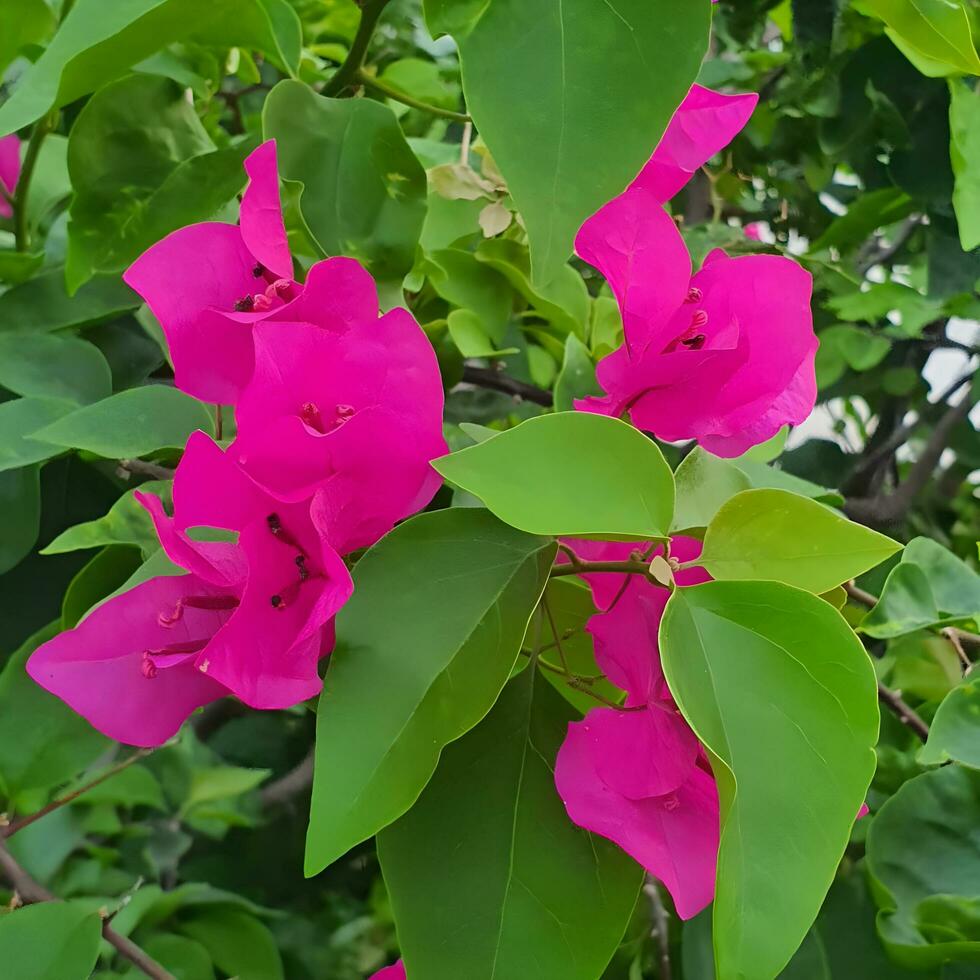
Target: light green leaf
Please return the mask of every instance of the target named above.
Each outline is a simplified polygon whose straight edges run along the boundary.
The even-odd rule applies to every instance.
[[[697,445],[682,461],[675,470],[676,504],[672,529],[677,531],[707,527],[721,506],[739,492],[749,489],[751,485],[748,477],[734,465],[709,453]]]
[[[32,651],[58,633],[57,625],[53,624],[31,637],[7,662],[0,675],[0,786],[5,797],[12,798],[26,790],[45,790],[68,782],[111,744],[64,703],[35,683],[26,673],[25,664]]]
[[[68,528],[41,550],[41,554],[56,554],[111,545],[134,545],[140,548],[144,556],[148,556],[158,549],[159,543],[150,516],[144,507],[135,500],[133,491],[129,491],[116,501],[105,516]],[[172,481],[150,481],[139,485],[140,492],[159,495],[169,507],[171,501]]]
[[[298,64],[300,45],[300,22],[285,0],[211,0],[204,6],[196,0],[115,0],[109,5],[100,0],[77,0],[45,51],[21,80],[13,94],[0,109],[0,136],[30,125],[53,108],[63,106],[123,75],[127,69],[170,43],[180,40],[195,40],[227,46],[256,47],[293,72]]]
[[[484,442],[436,460],[432,465],[447,479],[480,498],[503,521],[529,533],[547,535],[621,537],[629,540],[665,537],[670,526],[674,503],[673,477],[658,447],[641,432],[619,420],[589,413],[564,412],[531,419]]]
[[[924,628],[980,617],[980,577],[962,561],[942,546],[928,538],[917,537],[905,547],[900,563],[893,568],[885,582],[879,601],[860,623],[860,631],[877,638],[892,638]]]
[[[555,383],[554,392],[555,407],[557,411],[573,411],[575,400],[593,395],[603,394],[596,380],[595,368],[586,346],[575,334],[569,333],[565,340],[564,355],[562,366]]]
[[[31,333],[12,333],[0,333],[0,385],[21,396],[67,400],[82,405],[108,397],[112,390],[112,377],[108,363],[97,347],[79,338]]]
[[[77,406],[70,401],[41,398],[20,398],[0,403],[0,472],[23,467],[29,464],[39,462],[58,454],[61,450],[44,441],[37,440],[34,436],[37,430],[75,411]]]
[[[377,278],[399,280],[411,269],[426,210],[426,175],[409,147],[390,108],[370,99],[332,99],[320,96],[303,83],[286,80],[278,84],[266,99],[262,117],[265,137],[277,139],[280,172],[284,179],[301,183],[300,210],[310,236],[325,255],[345,254],[361,260]]]
[[[505,278],[491,267],[478,261],[472,253],[459,249],[442,249],[429,255],[427,264],[428,278],[437,293],[455,306],[466,309],[479,317],[485,333],[499,344],[503,339],[513,306],[513,294]]]
[[[181,814],[186,815],[198,806],[237,797],[254,789],[270,775],[271,770],[230,766],[214,766],[195,770],[192,776],[191,785],[187,797],[181,807]]]
[[[508,528],[482,509],[454,508],[421,515],[399,526],[363,557],[354,569],[355,594],[337,617],[337,646],[331,657],[317,714],[316,762],[306,856],[306,875],[315,874],[404,813],[413,804],[434,771],[443,747],[473,727],[489,710],[513,669],[529,619],[546,581],[555,551],[553,543]]]
[[[536,283],[547,283],[555,277],[571,253],[574,235],[586,217],[624,188],[650,156],[673,113],[695,79],[707,44],[710,16],[708,0],[678,4],[663,0],[555,0],[534,4],[513,0],[424,0],[425,17],[433,35],[451,32],[459,47],[466,106],[504,176],[529,232]]]
[[[516,347],[497,349],[491,339],[484,330],[483,321],[470,309],[458,309],[450,311],[447,321],[449,334],[463,358],[497,358],[519,352]]]
[[[861,194],[849,207],[846,214],[834,219],[829,226],[810,246],[809,253],[813,254],[832,247],[848,251],[859,246],[876,230],[894,223],[909,215],[913,209],[912,199],[899,188],[889,187]]]
[[[378,836],[379,854],[408,974],[435,980],[477,980],[528,976],[532,967],[535,980],[594,980],[599,977],[618,946],[636,902],[643,870],[615,846],[572,825],[554,786],[553,763],[574,711],[530,668],[509,683],[494,708],[478,727],[447,749],[434,776],[412,809]]]
[[[917,760],[923,765],[937,765],[953,760],[980,770],[980,677],[966,679],[943,699],[931,723],[927,743],[918,751]]]
[[[850,521],[819,503],[786,491],[773,489],[753,489],[741,492],[723,504],[706,528],[703,551],[698,561],[716,579],[747,579],[780,581],[816,593],[823,593],[877,565],[902,547],[886,536]]]
[[[163,385],[148,385],[121,392],[95,404],[78,409],[33,433],[34,440],[63,447],[85,450],[107,458],[123,458],[139,456],[164,448],[182,448],[191,433],[199,428],[213,436],[213,420],[204,405],[173,387]]]
[[[950,125],[951,141],[950,152],[955,181],[952,200],[956,215],[960,241],[963,251],[968,252],[980,245],[980,89],[960,80],[950,80]]]
[[[4,516],[5,530],[0,539],[0,576],[14,567],[33,549],[39,533],[41,508],[39,474],[40,466],[33,465],[4,471],[0,475],[0,511]]]
[[[0,76],[7,67],[27,46],[41,43],[50,35],[55,25],[55,18],[49,6],[42,0],[0,0],[0,21],[5,27],[0,39]]]
[[[211,218],[240,191],[246,180],[241,163],[253,144],[246,141],[228,149],[216,150],[182,87],[169,79],[151,75],[129,75],[103,88],[88,101],[71,129],[68,160],[74,191],[68,229],[67,280],[72,292],[97,272],[121,271],[147,248],[179,227]]]
[[[719,976],[772,980],[787,963],[809,930],[831,883],[874,771],[879,719],[875,675],[863,647],[836,610],[814,595],[774,582],[711,582],[673,592],[661,623],[660,646],[665,674],[678,706],[711,755],[721,801],[722,825],[714,915],[714,942]]]
[[[0,916],[0,961],[6,975],[17,980],[88,980],[95,966],[101,939],[101,919],[97,911],[85,905],[68,902],[43,902]]]
[[[901,325],[888,327],[890,331],[900,337],[917,337],[925,326],[940,316],[943,307],[940,300],[922,295],[910,286],[895,282],[873,283],[868,289],[842,294],[829,299],[826,305],[842,319],[853,322],[864,321],[875,323],[892,313],[898,313]]]
[[[843,504],[843,497],[836,491],[816,484],[775,467],[742,457],[731,462],[748,478],[751,488],[762,489],[779,489],[807,497],[832,506],[839,506]]]
[[[209,953],[203,945],[185,937],[163,933],[154,933],[144,943],[145,952],[180,980],[214,980],[215,975]]]
[[[223,972],[240,980],[281,980],[284,974],[281,959],[273,937],[268,928],[251,915],[240,909],[229,907],[217,907],[197,910],[191,919],[182,919],[178,927],[180,931],[193,938],[206,948],[214,962]]]
[[[117,805],[128,807],[147,806],[163,811],[166,807],[161,785],[151,771],[142,765],[135,764],[129,766],[88,790],[78,797],[75,805],[95,806],[104,804]],[[69,792],[98,777],[100,772],[93,772],[86,775],[85,779],[75,786],[69,787]]]
[[[867,864],[875,885],[873,892],[880,908],[877,921],[879,933],[893,959],[908,968],[927,969],[948,960],[978,961],[980,950],[974,909],[972,930],[965,935],[958,929],[956,904],[976,902],[980,867],[980,854],[976,842],[977,828],[976,815],[980,808],[980,771],[952,764],[930,771],[905,782],[876,814],[867,836]]]
[[[980,59],[972,41],[970,19],[964,0],[862,0],[863,8],[886,23],[894,40],[900,40],[925,58],[942,63],[967,74],[980,74]]]

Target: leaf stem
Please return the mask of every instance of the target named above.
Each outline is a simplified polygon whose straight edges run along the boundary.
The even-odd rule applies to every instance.
[[[322,94],[333,97],[345,91],[357,78],[364,61],[369,45],[379,18],[390,0],[362,0],[360,21],[357,31],[346,58],[324,88]]]
[[[910,729],[924,742],[928,739],[929,729],[926,723],[902,698],[899,693],[886,687],[878,681],[878,700],[884,704],[894,713],[901,723]]]
[[[21,171],[11,200],[16,250],[20,252],[28,252],[30,245],[30,238],[27,217],[27,205],[29,189],[43,141],[54,128],[58,112],[54,110],[37,121],[31,134]]]
[[[423,111],[435,116],[445,118],[460,123],[466,123],[471,121],[471,117],[467,114],[454,111],[419,100],[406,93],[387,84],[375,76],[368,73],[362,67],[357,70],[355,79],[367,88],[409,107]]]

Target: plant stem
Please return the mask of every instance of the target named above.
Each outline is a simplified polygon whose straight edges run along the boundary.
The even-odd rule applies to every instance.
[[[53,130],[57,114],[55,110],[36,122],[30,138],[22,167],[12,198],[11,205],[13,212],[13,219],[16,251],[27,252],[30,246],[30,240],[27,217],[27,204],[30,185],[37,162],[41,146],[46,136]]]
[[[2,829],[2,837],[7,838],[52,812],[69,803],[136,762],[152,753],[154,749],[141,749],[122,761],[113,766],[96,778],[76,790],[52,801],[37,811],[10,823]]]
[[[410,95],[391,86],[360,68],[356,72],[356,80],[366,87],[392,100],[439,117],[446,118],[459,123],[466,123],[471,121],[470,117],[466,114],[447,109],[416,99]]]
[[[899,693],[886,687],[878,681],[878,699],[890,709],[902,723],[916,734],[923,742],[927,740],[929,735],[929,728],[925,722],[901,697]]]
[[[667,911],[660,894],[657,882],[648,876],[648,880],[643,890],[651,900],[653,919],[653,928],[652,933],[657,942],[660,954],[660,963],[658,975],[658,980],[672,980],[672,973],[670,957],[668,920]]]
[[[658,586],[663,587],[652,575],[647,564],[641,561],[626,560],[622,561],[582,561],[555,566],[551,572],[551,577],[557,577],[595,573],[610,573],[642,575]]]
[[[345,60],[323,89],[323,94],[327,96],[337,96],[355,82],[362,65],[379,18],[390,0],[362,0],[360,22],[353,42]]]
[[[941,630],[943,635],[953,647],[956,653],[965,674],[972,670],[973,664],[966,652],[960,635],[960,631],[953,627],[948,627]]]

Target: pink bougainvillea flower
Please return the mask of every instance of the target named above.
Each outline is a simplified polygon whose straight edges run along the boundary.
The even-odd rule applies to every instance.
[[[651,158],[631,185],[643,188],[664,204],[677,194],[706,162],[731,142],[747,123],[758,101],[757,94],[726,95],[695,84],[676,111]]]
[[[402,519],[428,503],[441,481],[428,462],[447,452],[442,433],[443,389],[435,353],[420,327],[405,309],[394,309],[378,319],[376,288],[366,272],[361,279],[351,273],[352,260],[330,259],[313,267],[302,296],[254,329],[255,370],[236,407],[238,435],[228,452],[267,492],[284,501],[304,500],[317,490],[314,512],[334,546],[342,553],[371,544]],[[336,288],[342,279],[347,289]]]
[[[233,402],[252,372],[253,355],[250,326],[298,295],[280,205],[275,141],[262,143],[244,162],[250,182],[242,197],[239,226],[214,221],[191,225],[173,232],[142,254],[126,271],[123,278],[147,303],[164,331],[172,358],[177,386],[200,399],[222,403]]]
[[[816,397],[814,360],[817,347],[810,307],[812,277],[795,262],[782,256],[752,255],[733,258],[715,249],[692,278],[688,251],[672,219],[649,191],[635,186],[610,202],[584,224],[576,240],[577,254],[603,272],[618,301],[624,320],[625,343],[598,364],[597,379],[607,395],[576,402],[578,409],[619,417],[628,411],[634,425],[668,441],[695,439],[714,454],[731,458],[770,438],[784,425],[801,423],[812,410]]]
[[[407,980],[405,968],[402,961],[400,960],[391,966],[382,969],[373,974],[369,980]]]
[[[11,134],[0,139],[0,183],[9,195],[13,195],[21,171],[20,143],[19,139],[15,134]],[[0,218],[12,218],[12,208],[4,196],[0,194]]]
[[[712,901],[719,836],[719,806],[716,788],[703,750],[673,702],[660,665],[657,631],[670,592],[637,576],[587,575],[599,612],[586,627],[594,638],[597,663],[609,679],[627,692],[624,710],[600,707],[591,710],[581,722],[572,722],[555,764],[555,784],[572,821],[615,842],[669,888],[681,918],[690,918]],[[635,543],[569,542],[582,557],[592,560],[623,560],[638,548]],[[700,542],[681,537],[673,539],[670,554],[681,562],[693,560],[700,552]],[[710,578],[701,568],[677,572],[678,585],[694,585]]]
[[[316,662],[332,645],[332,618],[353,591],[347,567],[312,522],[308,504],[286,505],[267,496],[203,432],[192,435],[174,480],[175,518],[168,518],[158,497],[136,494],[152,516],[165,553],[190,574],[152,579],[99,606],[74,629],[60,634],[34,652],[26,665],[30,675],[112,739],[136,745],[158,745],[174,734],[189,714],[199,706],[229,694],[258,709],[286,708],[316,694],[321,686]],[[190,527],[205,525],[238,531],[238,543],[194,541],[186,532]]]

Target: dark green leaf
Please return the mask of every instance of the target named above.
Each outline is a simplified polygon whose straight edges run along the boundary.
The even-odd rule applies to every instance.
[[[5,528],[0,540],[0,575],[15,567],[33,548],[38,536],[40,524],[40,487],[38,466],[27,466],[22,468],[6,470],[0,474],[0,511],[3,515]]]
[[[554,555],[554,544],[510,529],[481,509],[455,508],[419,516],[397,528],[361,559],[355,570],[355,594],[337,617],[337,647],[332,655],[317,713],[317,752],[306,860],[306,874],[314,874],[400,816],[411,806],[435,769],[442,748],[474,726],[489,710],[511,671]]]
[[[253,916],[240,909],[228,907],[196,910],[192,918],[181,921],[179,928],[182,932],[196,940],[206,948],[214,962],[223,972],[240,980],[282,980],[283,966],[273,937],[267,928]]]
[[[80,404],[87,404],[108,397],[112,389],[112,380],[109,365],[97,347],[79,338],[30,333],[0,333],[0,385],[21,396],[68,400]]]
[[[714,913],[714,939],[719,976],[773,978],[786,965],[810,928],[832,881],[875,768],[874,746],[879,732],[875,676],[869,658],[839,613],[826,602],[799,590],[773,582],[714,582],[673,592],[661,623],[660,644],[665,674],[680,709],[710,753],[722,806],[722,832]]]
[[[94,606],[125,583],[142,563],[140,552],[136,548],[114,545],[102,549],[79,571],[65,592],[62,608],[62,625],[64,629],[73,629]]]
[[[877,229],[886,227],[909,215],[914,207],[911,197],[898,188],[890,187],[862,194],[849,208],[847,213],[835,219],[821,236],[810,245],[810,252],[815,253],[831,247],[844,250],[856,249]]]
[[[980,677],[965,680],[944,698],[931,723],[927,743],[918,751],[917,760],[924,765],[937,765],[952,760],[980,769]]]
[[[379,835],[379,855],[392,903],[407,972],[436,980],[486,980],[527,975],[532,963],[535,980],[593,980],[601,974],[618,945],[634,907],[643,870],[611,843],[575,827],[569,820],[554,785],[553,762],[574,712],[531,668],[510,682],[490,714],[477,728],[447,749],[433,778],[411,811]]]
[[[980,89],[955,78],[950,83],[951,102],[950,107],[951,158],[955,181],[953,201],[959,229],[960,242],[965,253],[980,245]]]
[[[0,403],[0,472],[18,468],[50,458],[63,450],[32,437],[38,430],[75,411],[77,405],[68,401],[43,398],[21,398]]]
[[[48,37],[55,25],[55,18],[49,6],[42,0],[0,0],[0,22],[5,26],[0,41],[0,75],[7,67],[27,46],[41,43]]]
[[[145,951],[179,980],[213,980],[215,976],[210,957],[206,948],[193,940],[180,936],[159,933],[151,936],[144,944]]]

